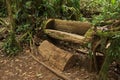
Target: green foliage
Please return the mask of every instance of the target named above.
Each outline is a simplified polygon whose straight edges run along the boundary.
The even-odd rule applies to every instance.
[[[11,26],[15,26],[15,30],[10,31],[8,30],[9,37],[7,38],[3,48],[7,55],[16,55],[20,49],[20,47],[18,44],[18,43],[23,42],[29,44],[29,43],[34,35],[35,34],[42,28],[39,27],[43,27],[42,24],[46,19],[51,18],[55,18],[71,20],[75,20],[86,21],[86,20],[90,21],[96,26],[102,25],[103,22],[108,20],[115,19],[119,19],[120,17],[120,0],[10,0],[11,2],[12,15],[13,19],[15,22],[15,24]],[[116,33],[116,34],[109,37],[109,40],[111,44],[106,52],[107,53],[106,56],[107,56],[103,66],[101,70],[102,73],[106,74],[109,67],[108,67],[110,63],[108,62],[107,62],[110,58],[112,63],[113,58],[115,60],[116,60],[120,59],[120,42],[119,44],[120,38],[120,34],[118,33]],[[6,0],[0,0],[0,17],[4,17],[4,18],[8,17],[9,12],[7,11],[7,7],[5,1]],[[3,20],[0,20],[0,22],[1,24],[6,26],[9,27],[9,25],[10,24],[4,24],[7,22]],[[107,37],[107,36],[106,32],[105,31],[105,36],[100,38],[103,39]],[[17,39],[16,40],[16,35],[18,35],[22,36]],[[9,22],[7,23],[12,23],[8,20]],[[104,45],[103,48],[105,48],[105,45],[103,44]],[[87,18],[91,18],[90,20]],[[104,75],[102,76],[106,77]],[[91,54],[90,56],[92,56]],[[83,17],[84,16],[86,17]],[[92,54],[92,51],[91,52]]]
[[[15,38],[15,34],[11,33],[9,37],[8,38],[7,40],[6,38],[6,42],[5,42],[3,47],[4,51],[7,56],[16,56],[14,55],[18,54],[19,50],[20,52],[20,47],[17,42]]]
[[[9,36],[5,43],[3,47],[4,51],[6,54],[7,55],[11,56],[16,55],[19,50],[19,46],[17,41],[16,40],[15,34],[16,36],[15,31],[15,26],[16,28],[15,23],[13,16],[12,10],[11,1],[9,0],[4,1],[6,2],[7,10],[9,22],[8,27],[10,29],[8,35],[9,33]]]
[[[120,42],[119,44],[120,38],[120,32],[118,31],[106,31],[102,32],[99,32],[97,33],[101,38],[103,40],[101,44],[102,50],[103,51],[104,50],[105,59],[101,69],[99,73],[99,80],[107,80],[107,75],[109,68],[109,67],[113,60],[114,61],[119,61],[120,59]],[[104,45],[104,41],[105,43],[107,38],[108,41],[107,42],[109,43],[105,44]],[[107,50],[106,47],[106,46],[108,46]]]
[[[110,20],[119,19],[120,17],[120,7],[119,9],[120,5],[120,0],[81,0],[82,3],[86,3],[85,4],[81,4],[81,9],[88,11],[90,13],[95,13],[92,16],[92,20],[90,21],[94,24],[93,25],[97,26],[104,25],[112,25],[113,23],[102,24],[108,20]],[[104,31],[99,33],[102,34],[101,37],[102,41],[103,40],[101,44],[102,49],[105,49],[106,45],[103,43],[107,41],[104,39],[108,38],[109,40],[110,45],[108,49],[107,49],[105,53],[106,53],[105,55],[105,57],[106,55],[105,60],[101,69],[99,73],[99,80],[107,80],[107,73],[109,69],[109,65],[111,64],[113,60],[119,61],[120,59],[120,46],[119,42],[120,40],[120,36],[119,32],[115,31],[117,32],[109,31],[111,32],[105,32]],[[96,16],[95,12],[99,12],[99,16],[98,13]],[[115,33],[114,35],[111,33]]]
[[[114,60],[120,60],[120,41],[119,43],[120,39],[120,33],[115,34],[113,37],[112,35],[111,44],[109,48],[108,47],[108,52],[107,52],[110,57],[111,55]]]
[[[0,17],[6,17],[7,15],[6,11],[6,7],[5,0],[0,0]]]
[[[119,6],[120,8],[120,1],[118,0],[98,0],[100,6],[99,9],[101,11],[100,15],[96,16],[93,16],[93,21],[92,21],[94,25],[100,25],[103,21],[113,19],[119,19],[120,17],[119,15],[120,11]]]
[[[100,0],[80,0],[80,4],[81,2],[80,6],[82,10],[89,11],[89,13],[91,13],[98,12],[100,9],[101,6],[100,3],[101,5]]]
[[[63,16],[68,19],[80,20],[81,16],[80,11],[80,0],[67,0],[66,3],[67,4],[62,5],[62,8]]]
[[[99,80],[107,80],[107,75],[109,68],[109,67],[113,60],[116,61],[120,61],[120,42],[119,44],[120,38],[120,33],[118,32],[115,34],[107,37],[111,38],[110,39],[109,44],[110,42],[110,45],[106,51],[105,58],[103,65],[99,73]],[[104,48],[105,48],[105,47],[104,46]]]
[[[32,37],[40,28],[38,27],[42,27],[42,22],[47,19],[49,18],[53,18],[70,19],[79,20],[80,16],[79,13],[80,9],[80,5],[79,0],[34,0],[36,1],[30,0],[10,0],[11,4],[10,3],[11,8],[11,12],[13,19],[15,22],[16,23],[11,23],[11,19],[8,23],[12,24],[11,25],[7,24],[4,24],[10,28],[10,26],[15,26],[14,29],[15,30],[10,30],[8,34],[10,34],[10,36],[6,41],[4,47],[4,51],[7,53],[12,53],[17,52],[17,48],[19,48],[14,46],[17,45],[12,43],[15,39],[15,42],[21,43],[19,41],[19,39],[22,43],[21,39],[22,40],[27,43],[29,43],[30,39],[31,39],[28,33],[32,33]],[[0,10],[1,11],[0,14],[1,17],[6,17],[8,16],[10,12],[9,13],[6,6],[6,2],[5,0],[1,0],[0,3]],[[16,39],[15,35],[19,35],[18,34],[22,36],[22,39],[21,37],[16,41]],[[12,35],[11,34],[12,31],[14,34],[14,36]],[[26,34],[25,36],[23,35]],[[4,21],[3,23],[5,23]]]

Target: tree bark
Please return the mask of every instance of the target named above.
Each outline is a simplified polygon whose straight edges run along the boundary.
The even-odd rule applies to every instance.
[[[38,50],[41,55],[46,59],[46,61],[50,62],[53,66],[62,71],[66,70],[72,67],[74,66],[72,65],[76,65],[75,64],[77,57],[76,55],[72,54],[69,52],[61,49],[54,45],[48,41],[46,40],[47,41],[43,41],[39,47]]]
[[[91,39],[89,38],[85,38],[84,36],[76,35],[78,34],[73,34],[65,32],[55,30],[49,29],[45,29],[45,33],[51,37],[56,38],[54,39],[59,39],[65,41],[67,41],[80,44],[82,45],[89,41]]]
[[[56,19],[49,19],[46,23],[45,28],[49,29],[53,29],[66,32],[72,33],[76,34],[83,35],[88,31],[88,29],[92,27],[92,25],[91,24],[87,22],[73,21],[62,20]]]

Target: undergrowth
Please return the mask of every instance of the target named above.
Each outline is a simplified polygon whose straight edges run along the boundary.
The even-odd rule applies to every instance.
[[[6,27],[9,35],[9,37],[7,37],[5,41],[5,45],[3,47],[7,55],[16,55],[16,53],[18,53],[21,48],[19,47],[22,47],[21,44],[29,44],[34,35],[42,29],[42,24],[46,19],[51,18],[56,18],[70,20],[84,21],[88,21],[92,23],[95,26],[103,26],[105,25],[110,26],[115,20],[119,20],[120,16],[120,8],[119,10],[120,4],[120,0],[34,0],[36,1],[30,0],[0,0],[0,24],[1,24]],[[107,36],[107,38],[109,38],[110,43],[111,43],[109,47],[106,51],[106,59],[100,72],[101,72],[100,75],[102,79],[100,80],[106,80],[106,75],[102,75],[107,73],[109,64],[114,60],[119,60],[120,58],[120,45],[119,43],[120,39],[120,35],[118,31],[110,31],[110,33],[112,32],[116,32],[115,34],[111,36]],[[11,15],[13,17],[13,21],[12,23],[10,19]],[[112,23],[106,22],[110,20],[114,20],[113,21]],[[106,61],[109,59],[111,60],[110,63]],[[7,24],[5,19],[8,19],[8,23]],[[11,25],[11,27],[15,26],[14,29],[10,28]],[[102,34],[107,33],[104,30]],[[7,4],[5,3],[8,1],[11,1]],[[12,9],[9,11],[10,7]],[[104,39],[104,37],[100,37],[103,39]],[[8,4],[10,5],[8,8]],[[12,12],[11,13],[11,14],[8,13]],[[111,26],[114,27],[114,26],[115,25]],[[19,35],[20,37],[17,36]],[[14,21],[14,25],[13,23]]]

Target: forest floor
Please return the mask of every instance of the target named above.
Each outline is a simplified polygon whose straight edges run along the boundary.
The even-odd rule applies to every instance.
[[[2,54],[0,54],[0,80],[62,80],[53,73],[51,72],[42,65],[37,62],[31,57],[29,53],[30,53],[30,52],[29,48],[28,50],[26,50],[22,53],[15,57],[10,57],[10,58],[5,56]],[[63,74],[69,77],[73,80],[94,80],[93,78],[93,74],[88,73],[85,69],[82,69],[78,66],[74,67],[74,68],[67,71],[63,72]],[[36,55],[39,56],[40,59],[40,55],[38,54]]]
[[[37,62],[31,57],[30,53],[31,53],[29,48],[24,48],[23,52],[22,52],[18,55],[14,57],[8,57],[4,56],[4,55],[1,51],[0,58],[0,80],[64,80],[58,77],[53,73],[46,68],[42,65]],[[78,63],[76,66],[66,71],[65,71],[61,73],[67,76],[72,80],[96,80],[95,77],[96,76],[95,73],[90,73],[79,65]],[[117,74],[117,77],[116,75],[111,78],[110,80],[120,80],[120,78],[118,78],[120,75],[120,74]],[[44,62],[44,60],[41,56],[40,54],[35,54],[36,57],[37,55],[37,59],[38,57],[40,61]]]

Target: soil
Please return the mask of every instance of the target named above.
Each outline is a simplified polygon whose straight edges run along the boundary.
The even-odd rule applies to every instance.
[[[48,70],[43,66],[36,62],[29,54],[29,50],[27,50],[17,56],[15,57],[9,57],[11,58],[4,56],[2,53],[0,56],[0,80],[52,80],[56,79],[57,80],[57,77]]]
[[[8,57],[4,56],[4,53],[0,52],[1,53],[0,56],[0,80],[64,80],[60,78],[46,68],[42,65],[37,62],[31,57],[30,53],[31,53],[29,48],[24,48],[23,52],[22,52],[18,55],[14,57]],[[85,69],[80,66],[79,63],[77,63],[75,64],[77,65],[72,68],[66,71],[65,71],[61,73],[69,77],[70,79],[75,80],[96,80],[96,74],[94,73],[90,73]],[[114,63],[115,66],[112,66],[111,76],[112,74],[116,75],[109,78],[111,79],[108,80],[120,80],[119,76],[120,76],[119,72],[118,74],[117,74],[113,71],[117,69],[114,67],[116,66]],[[67,44],[63,46],[59,45],[60,47],[65,49],[69,51],[73,51],[75,53],[77,52],[74,50],[73,49],[74,46],[70,45],[66,43]],[[35,54],[34,54],[40,61],[45,62],[44,60],[39,53]],[[67,48],[66,45],[72,46],[72,48]],[[48,63],[47,63],[45,64],[50,64]],[[112,70],[113,68],[114,70]]]

